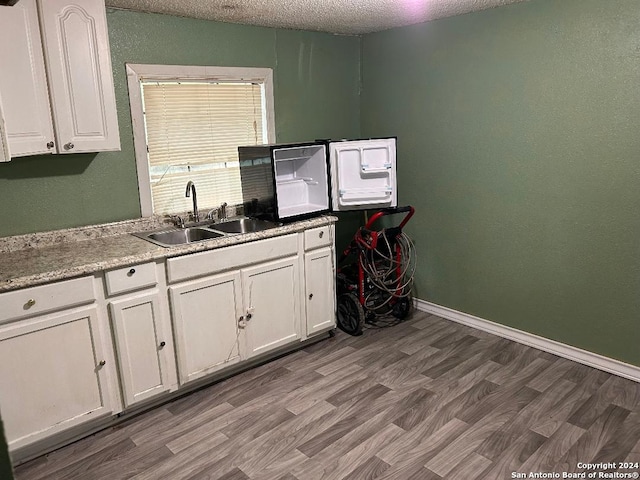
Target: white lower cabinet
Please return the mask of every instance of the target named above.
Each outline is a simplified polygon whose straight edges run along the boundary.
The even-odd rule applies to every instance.
[[[318,332],[334,328],[336,323],[335,310],[335,285],[334,252],[331,246],[311,251],[305,254],[306,318],[306,331],[308,336]]]
[[[195,380],[240,361],[293,342],[300,338],[300,313],[297,277],[299,260],[297,256],[259,264],[254,266],[179,284],[169,287],[174,325],[179,378],[181,384]],[[224,249],[220,249],[217,254],[225,255]]]
[[[12,323],[0,327],[0,406],[9,448],[14,450],[69,428],[112,413],[109,375],[108,371],[114,367],[107,362],[100,331],[97,308],[93,305]]]
[[[169,288],[175,335],[179,382],[183,384],[210,374],[240,360],[240,341],[239,318],[242,314],[242,303],[240,275],[237,271],[179,284]]]
[[[242,270],[242,279],[244,298],[247,347],[246,357],[252,357],[290,343],[300,338],[300,316],[298,276],[298,268],[299,258],[296,256],[262,264]]]
[[[126,407],[171,390],[171,368],[175,368],[172,356],[172,336],[170,328],[167,329],[165,315],[159,290],[153,290],[120,299],[111,301],[109,305],[113,331],[124,401]]]
[[[19,454],[34,449],[33,443],[66,441],[90,426],[148,400],[161,397],[184,385],[251,358],[268,353],[335,327],[334,271],[332,226],[111,270],[100,274],[0,294],[0,407],[10,450]]]

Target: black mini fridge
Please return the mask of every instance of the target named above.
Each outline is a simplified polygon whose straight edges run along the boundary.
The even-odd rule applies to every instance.
[[[266,220],[285,222],[314,216],[329,212],[373,208],[393,207],[397,205],[396,184],[396,138],[328,141],[292,144],[278,144],[242,147],[238,148],[245,215]]]

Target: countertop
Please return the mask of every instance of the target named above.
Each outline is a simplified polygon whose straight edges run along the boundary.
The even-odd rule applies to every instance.
[[[70,235],[57,234],[55,243],[41,239],[55,237],[51,233],[30,235],[26,248],[8,249],[0,253],[0,293],[94,273],[147,261],[173,257],[288,234],[335,223],[338,218],[331,216],[322,216],[315,218],[295,222],[271,229],[252,233],[231,235],[189,244],[164,248],[127,233],[114,234],[118,229],[95,226],[95,231],[89,227],[78,229],[69,229]],[[147,223],[136,231],[133,222],[122,222],[130,232],[149,230]],[[109,230],[109,234],[100,237],[100,233]]]

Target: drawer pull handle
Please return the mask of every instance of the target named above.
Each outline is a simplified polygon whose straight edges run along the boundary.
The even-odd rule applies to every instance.
[[[99,363],[100,368],[101,367],[104,367],[106,365],[106,361],[105,360],[101,360]]]
[[[128,276],[133,276],[135,274],[136,270],[133,268],[131,268],[128,273]]]
[[[309,299],[311,300],[313,298],[313,294],[311,294],[313,293],[309,294]]]
[[[30,299],[26,302],[25,306],[27,309],[32,307],[36,304],[36,300],[34,299]]]
[[[324,234],[324,231],[320,231],[319,234],[319,238],[322,238]]]
[[[159,348],[162,348],[166,346],[166,342],[165,341],[162,341],[161,343],[160,341]]]

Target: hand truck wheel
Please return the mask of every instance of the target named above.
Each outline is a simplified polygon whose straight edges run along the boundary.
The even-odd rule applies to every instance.
[[[410,297],[400,298],[392,307],[392,315],[399,320],[404,320],[408,316],[411,311],[412,307],[412,301]]]
[[[364,310],[357,297],[351,293],[346,293],[338,296],[337,299],[337,323],[339,328],[349,334],[355,336],[362,335],[365,318]]]

